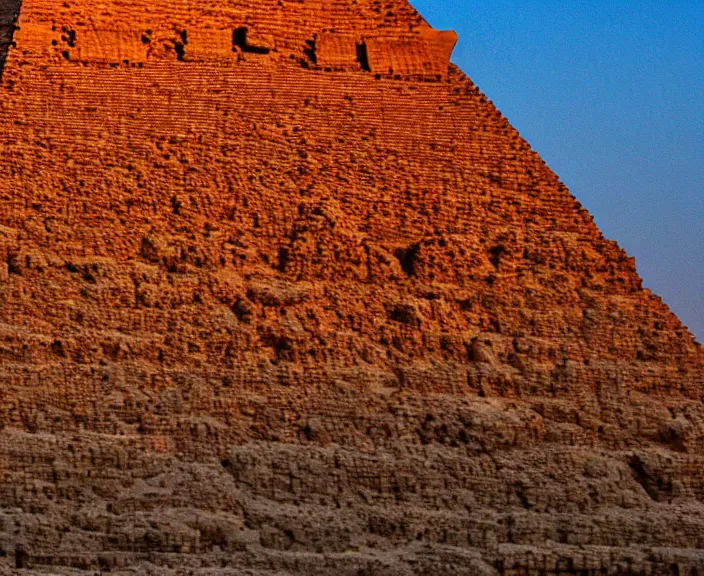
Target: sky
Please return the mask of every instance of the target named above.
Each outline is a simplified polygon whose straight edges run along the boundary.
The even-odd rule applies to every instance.
[[[634,256],[645,285],[662,298],[700,341],[704,343],[704,0],[671,1],[631,0],[410,0],[434,28],[455,30],[461,38],[452,58],[487,95],[593,215],[602,232]]]

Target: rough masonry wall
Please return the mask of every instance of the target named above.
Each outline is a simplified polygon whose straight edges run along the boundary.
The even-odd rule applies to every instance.
[[[456,35],[432,30],[405,1],[104,2],[25,0],[0,91],[0,408],[2,465],[0,547],[12,565],[118,569],[137,565],[167,574],[218,566],[225,573],[380,574],[583,573],[695,574],[704,567],[701,536],[704,525],[704,364],[701,348],[660,299],[643,289],[632,259],[599,232],[588,214],[472,82],[449,62]]]
[[[32,0],[24,4],[21,43],[26,55],[47,59],[63,59],[86,63],[139,65],[160,60],[199,61],[225,61],[241,60],[244,54],[266,54],[274,61],[292,60],[303,66],[356,70],[364,69],[380,75],[437,78],[446,75],[452,50],[457,40],[455,33],[434,31],[407,3],[366,0],[359,2],[323,2],[273,1],[252,3],[241,0],[224,4],[216,1],[169,3],[141,3],[113,1],[102,5],[100,11],[88,2],[70,2],[58,7],[52,0]]]

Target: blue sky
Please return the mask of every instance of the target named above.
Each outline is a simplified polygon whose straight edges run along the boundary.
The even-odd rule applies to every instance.
[[[646,285],[665,300],[699,339],[704,342],[704,2],[700,0],[679,1],[521,0],[410,0],[435,28],[456,30],[461,38],[453,59],[489,97],[556,172],[592,215],[607,237],[617,240],[635,260]]]

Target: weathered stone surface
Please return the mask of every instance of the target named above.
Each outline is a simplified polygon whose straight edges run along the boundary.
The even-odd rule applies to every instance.
[[[158,574],[676,574],[693,576],[704,571],[704,362],[703,350],[659,298],[642,288],[633,260],[599,232],[588,213],[470,80],[449,61],[457,36],[432,30],[405,1],[150,1],[24,0],[13,39],[15,6],[0,6],[0,62],[7,47],[0,98],[0,572]]]

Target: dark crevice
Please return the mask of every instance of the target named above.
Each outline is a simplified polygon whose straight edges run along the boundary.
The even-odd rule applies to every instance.
[[[290,252],[288,248],[280,248],[279,253],[279,259],[278,268],[280,272],[286,272],[289,261],[291,256]]]
[[[181,31],[179,34],[180,41],[175,42],[174,45],[175,53],[176,51],[178,61],[185,61],[185,55],[186,51],[185,47],[188,43],[187,31]]]
[[[421,247],[420,244],[416,244],[404,249],[397,249],[394,254],[398,260],[404,272],[409,276],[413,276],[416,271],[416,267]]]
[[[508,252],[507,248],[501,244],[494,247],[489,250],[490,256],[490,261],[497,270],[500,267],[502,256]]]
[[[22,569],[26,567],[27,559],[27,554],[23,549],[19,548],[15,552],[15,569]]]
[[[61,38],[69,47],[74,48],[76,45],[76,38],[77,36],[75,31],[64,26],[62,29],[63,34]]]
[[[317,64],[317,51],[316,40],[315,39],[311,40],[306,40],[306,48],[303,50],[306,56],[313,64]]]
[[[233,36],[232,40],[233,46],[239,47],[240,49],[245,50],[246,46],[246,38],[248,29],[246,27],[242,27],[234,30],[233,32]]]
[[[362,70],[370,72],[371,70],[369,63],[368,56],[367,46],[365,42],[357,43],[356,49],[357,53],[357,59],[359,63]]]
[[[387,311],[389,319],[404,324],[414,327],[420,327],[422,323],[414,307],[406,304],[399,304],[392,307]]]
[[[246,27],[241,27],[234,30],[232,38],[233,49],[238,48],[243,52],[257,54],[269,54],[270,49],[266,47],[252,45],[248,40],[249,29]]]
[[[636,482],[640,484],[653,501],[660,502],[671,500],[673,489],[672,483],[663,478],[661,474],[651,466],[642,458],[638,455],[634,455],[627,461]]]

